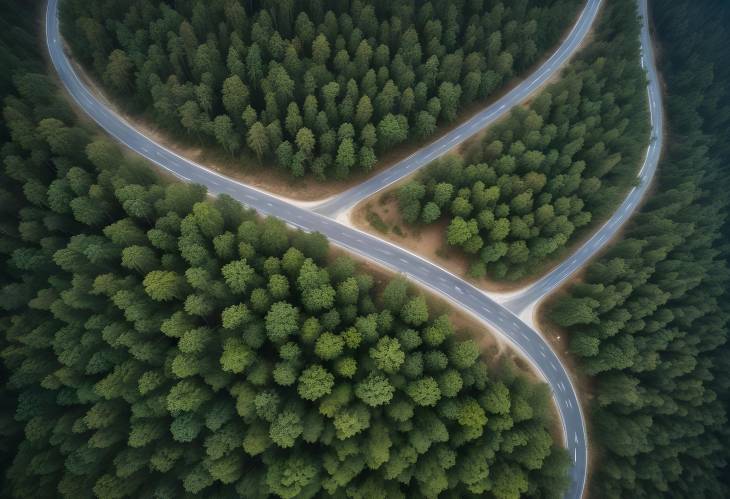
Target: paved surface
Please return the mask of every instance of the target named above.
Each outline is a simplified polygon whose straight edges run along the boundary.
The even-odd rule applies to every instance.
[[[591,27],[598,13],[602,0],[587,0],[586,4],[571,31],[558,48],[535,72],[529,75],[509,92],[471,118],[444,135],[420,149],[412,155],[350,189],[329,199],[314,207],[314,211],[333,217],[348,210],[357,204],[444,155],[471,137],[482,131],[488,126],[504,116],[514,107],[522,103],[540,89],[543,84],[555,75],[576,52],[580,47]]]
[[[573,254],[540,279],[507,299],[501,303],[518,315],[528,307],[537,303],[583,266],[611,240],[640,204],[652,181],[661,155],[663,143],[664,118],[662,104],[662,97],[651,37],[647,22],[647,0],[639,0],[639,7],[643,22],[641,34],[642,50],[642,66],[646,69],[648,80],[647,88],[652,134],[643,165],[639,173],[640,184],[632,189],[620,206],[603,226]]]
[[[552,389],[563,427],[567,449],[574,462],[571,472],[571,486],[565,497],[581,498],[585,484],[587,465],[587,447],[585,425],[582,412],[569,376],[559,359],[542,337],[513,313],[458,277],[418,256],[373,236],[343,225],[324,215],[297,207],[271,195],[221,175],[174,153],[141,133],[111,110],[92,93],[78,77],[64,52],[57,17],[58,0],[49,0],[46,18],[46,34],[49,53],[59,77],[71,96],[86,113],[112,136],[129,148],[185,181],[203,184],[214,194],[227,194],[262,213],[281,218],[291,225],[307,231],[318,231],[325,235],[335,244],[405,275],[431,289],[485,322],[511,342],[544,377]],[[586,33],[593,18],[600,1],[588,1],[590,16],[585,18],[585,11],[573,33]],[[571,34],[567,40],[577,45],[581,42]],[[648,34],[642,37],[647,51]],[[541,79],[530,78],[536,87]],[[645,0],[640,0],[645,10]]]

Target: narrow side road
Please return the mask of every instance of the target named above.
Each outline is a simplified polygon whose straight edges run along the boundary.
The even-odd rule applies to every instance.
[[[647,0],[638,0],[639,10],[642,20],[641,41],[642,53],[642,65],[646,71],[648,80],[647,87],[651,128],[651,137],[644,161],[638,175],[638,185],[633,188],[625,199],[605,224],[575,252],[544,276],[525,288],[511,295],[500,303],[518,315],[529,307],[533,307],[576,272],[588,263],[612,239],[640,205],[654,178],[663,148],[664,112],[662,105],[662,94],[649,26],[648,9]]]
[[[571,31],[558,48],[535,72],[529,75],[509,92],[471,118],[403,160],[352,188],[325,201],[313,208],[317,212],[333,217],[348,210],[357,204],[446,154],[465,141],[478,133],[507,114],[514,107],[522,103],[540,89],[542,85],[559,72],[582,45],[596,18],[603,0],[588,0]]]

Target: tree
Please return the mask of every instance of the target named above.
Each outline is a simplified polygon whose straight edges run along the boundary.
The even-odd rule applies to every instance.
[[[314,150],[316,143],[315,137],[311,130],[305,127],[301,127],[298,131],[296,135],[296,143],[299,148],[305,155],[310,156]]]
[[[432,202],[427,202],[424,206],[421,213],[421,219],[423,223],[428,224],[433,222],[439,219],[441,215],[441,211],[439,207],[436,203]]]
[[[296,331],[299,325],[299,310],[286,302],[278,302],[271,305],[266,317],[266,331],[271,341],[278,343],[282,342],[290,335]]]
[[[413,132],[415,137],[419,139],[425,139],[430,136],[436,131],[437,123],[436,117],[426,111],[420,111],[417,115],[414,126]]]
[[[362,95],[357,104],[355,113],[354,117],[354,121],[355,125],[361,128],[370,123],[371,118],[373,114],[373,107],[370,98],[366,95]]]
[[[169,271],[162,271],[156,270],[147,274],[144,279],[144,285],[146,293],[154,300],[159,301],[169,301],[182,296],[183,286],[180,278],[176,273]]]
[[[355,392],[356,396],[366,404],[372,407],[377,407],[388,403],[392,399],[395,389],[385,377],[372,373],[367,377],[356,385]]]
[[[255,269],[250,266],[244,258],[227,264],[221,268],[221,273],[223,276],[228,287],[235,293],[241,294],[246,292],[255,275]]]
[[[239,304],[235,305],[232,305],[223,310],[222,315],[222,324],[224,328],[229,329],[236,328],[250,321],[251,319],[251,315],[245,304]]]
[[[279,274],[273,274],[269,279],[268,285],[268,289],[271,295],[275,300],[279,300],[287,298],[289,295],[289,283],[288,279],[284,276]]]
[[[341,178],[346,178],[349,172],[349,170],[355,163],[355,158],[356,160],[354,145],[352,139],[348,138],[342,141],[338,147],[336,159],[335,159],[337,175]]]
[[[329,332],[323,332],[317,339],[315,345],[315,354],[324,360],[331,360],[336,358],[342,354],[345,344],[345,343],[342,337]]]
[[[475,220],[466,221],[462,218],[457,216],[451,222],[447,230],[447,240],[450,245],[462,245],[468,241],[478,230]]]
[[[261,122],[258,121],[252,125],[247,134],[247,144],[251,150],[255,153],[258,159],[261,160],[268,151],[269,145],[269,141],[266,129]]]
[[[213,129],[215,137],[218,142],[228,153],[232,155],[236,153],[240,147],[239,137],[234,130],[233,124],[228,116],[224,115],[216,117],[213,123]]]
[[[232,116],[240,117],[245,109],[249,102],[249,90],[238,75],[233,75],[223,81],[222,98],[223,104],[227,112]]]
[[[435,406],[438,401],[441,397],[440,389],[436,380],[430,377],[426,377],[410,382],[407,386],[406,390],[408,394],[415,403],[420,406]]]
[[[334,376],[323,367],[319,365],[313,365],[304,370],[299,377],[297,390],[300,396],[306,400],[316,400],[330,393],[334,384]]]
[[[220,358],[220,363],[224,371],[236,373],[241,373],[254,363],[254,355],[250,348],[241,341],[234,338],[230,338],[224,343],[223,352]]]
[[[428,320],[428,308],[424,296],[419,296],[409,300],[402,309],[401,314],[403,321],[410,325],[417,326],[422,324]]]
[[[266,474],[266,485],[276,494],[284,498],[293,498],[299,496],[302,491],[312,482],[316,479],[318,472],[317,467],[303,457],[293,456],[283,460],[276,460]]]
[[[159,266],[159,261],[154,251],[146,246],[133,245],[126,248],[122,251],[122,266],[138,271],[143,274],[146,274]]]
[[[598,301],[588,296],[583,298],[573,298],[560,301],[558,305],[551,311],[551,318],[557,323],[562,326],[571,326],[577,324],[588,324],[596,322],[597,318],[595,310],[600,305]]]
[[[456,117],[458,110],[459,100],[461,96],[461,87],[457,84],[455,85],[450,82],[442,82],[438,90],[438,95],[441,106],[441,114],[447,122],[453,121]]]
[[[408,130],[407,122],[403,116],[399,115],[388,114],[377,124],[377,131],[378,141],[381,148],[388,148],[403,141],[407,138]]]
[[[104,74],[104,81],[116,91],[124,94],[129,89],[132,75],[133,64],[127,55],[123,50],[117,49],[111,52]]]
[[[390,281],[383,291],[382,296],[383,305],[391,311],[396,312],[400,310],[406,302],[407,296],[407,282],[403,279],[395,279]]]
[[[453,201],[451,205],[451,213],[457,217],[468,217],[471,213],[473,209],[472,205],[466,197],[461,196],[457,196]]]
[[[293,447],[297,438],[303,433],[303,426],[300,417],[293,411],[287,410],[276,416],[270,427],[269,436],[275,444],[282,448],[288,448]]]
[[[379,339],[375,347],[370,349],[370,356],[374,361],[377,368],[389,374],[395,374],[398,370],[405,360],[405,354],[401,349],[398,339],[385,336]]]
[[[330,57],[330,46],[328,40],[322,33],[316,37],[312,43],[312,59],[315,64],[320,64],[324,65]]]

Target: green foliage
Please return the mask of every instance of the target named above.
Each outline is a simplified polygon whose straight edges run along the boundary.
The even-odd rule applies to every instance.
[[[719,102],[728,102],[730,77],[725,49],[730,11],[727,4],[711,1],[661,1],[651,4],[657,32],[660,38],[664,78],[667,85],[668,124],[671,131],[660,167],[656,191],[628,226],[624,238],[588,268],[584,282],[569,287],[568,294],[552,305],[549,312],[555,322],[564,327],[582,371],[589,375],[596,395],[590,411],[595,442],[600,446],[601,464],[592,483],[593,495],[601,497],[728,497],[727,478],[728,340],[730,272],[728,265],[728,176],[726,166],[729,156],[727,125],[730,114]]]
[[[140,162],[127,160],[114,143],[94,138],[63,104],[51,80],[35,74],[20,74],[14,79],[20,96],[7,97],[0,127],[0,309],[0,403],[0,435],[4,469],[3,497],[230,497],[376,497],[431,496],[438,493],[461,497],[495,488],[486,476],[513,469],[537,495],[559,495],[565,490],[568,464],[564,451],[543,445],[550,440],[546,401],[528,394],[540,389],[521,377],[488,370],[469,344],[458,340],[445,316],[431,320],[426,302],[399,279],[380,293],[374,279],[345,258],[331,263],[326,238],[290,232],[280,220],[258,218],[226,195],[210,201],[200,186],[164,183]],[[216,37],[200,36],[213,28],[208,3],[197,2],[188,23],[168,6],[156,24],[170,44],[148,50],[144,71],[166,63],[162,50],[176,52],[170,63],[200,81],[191,93],[199,112],[216,113],[214,78],[224,81],[225,110],[244,108],[241,116],[229,117],[234,126],[254,127],[265,111],[248,112],[257,92],[251,81],[278,80],[265,112],[286,107],[290,87],[283,72],[263,62],[262,50],[236,41],[237,31],[216,30]],[[509,398],[522,401],[522,410],[490,429],[490,387],[503,386]],[[128,74],[123,64],[108,71],[109,78],[122,85],[158,85],[151,73],[137,74],[139,60],[127,53],[136,71]],[[281,4],[261,12],[256,37],[264,37],[273,22],[286,27],[290,12]],[[226,16],[241,32],[251,18],[239,2],[223,2]],[[221,62],[214,47],[228,36],[234,49],[225,62],[245,86],[215,67]],[[272,31],[263,50],[280,51],[280,65],[290,71],[297,63]],[[76,26],[106,48],[105,30],[87,16]],[[319,33],[300,15],[294,29],[309,47]],[[154,20],[156,10],[139,4],[128,21]],[[312,118],[312,131],[324,120],[305,102],[300,111],[302,122]],[[329,14],[321,20],[328,32],[340,28]],[[411,44],[399,57],[417,59],[419,49]],[[340,142],[353,137],[347,126],[336,133]],[[341,53],[341,43],[330,41],[330,52]],[[365,5],[362,15],[373,20],[375,11]],[[266,122],[267,148],[275,134]],[[517,450],[529,446],[529,461]],[[324,119],[333,106],[323,102]],[[160,98],[157,111],[170,103]]]
[[[405,222],[411,224],[432,224],[448,218],[445,242],[463,251],[470,264],[472,276],[514,281],[536,272],[587,229],[588,224],[607,215],[631,186],[649,138],[646,92],[642,90],[646,80],[640,64],[638,36],[639,21],[634,17],[635,1],[620,0],[619,5],[606,7],[599,20],[594,39],[567,68],[559,81],[550,85],[525,108],[516,108],[508,119],[491,128],[483,138],[466,148],[462,156],[450,155],[429,165],[418,177],[398,190],[399,211]],[[438,93],[449,94],[454,90],[444,82]],[[447,99],[441,95],[442,114],[448,114]]]
[[[436,131],[437,125],[452,122],[466,106],[491,96],[503,85],[538,61],[542,52],[551,49],[571,22],[580,4],[578,0],[525,1],[515,5],[494,1],[460,2],[403,0],[378,4],[359,1],[352,5],[333,2],[286,2],[274,5],[239,1],[168,3],[156,0],[122,6],[110,0],[98,1],[93,10],[82,0],[61,2],[62,29],[76,56],[94,72],[109,90],[168,130],[219,147],[234,157],[256,156],[260,162],[272,161],[296,178],[309,173],[320,179],[344,178],[353,173],[373,169],[378,155],[410,139],[424,140]]]

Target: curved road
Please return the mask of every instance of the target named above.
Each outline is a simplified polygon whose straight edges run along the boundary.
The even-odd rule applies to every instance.
[[[580,47],[597,16],[602,0],[588,0],[571,31],[558,48],[535,72],[529,75],[509,92],[471,118],[391,167],[373,176],[354,187],[316,205],[312,209],[319,213],[334,217],[346,211],[365,199],[423,167],[448,152],[508,113],[514,107],[522,103],[558,72]]]
[[[529,307],[536,304],[583,266],[609,242],[640,204],[652,181],[662,152],[664,123],[661,88],[659,81],[652,41],[648,25],[648,11],[647,0],[638,0],[639,10],[643,20],[641,32],[642,64],[647,74],[647,90],[652,134],[645,158],[638,176],[639,184],[631,189],[628,195],[606,223],[574,253],[544,276],[525,288],[511,295],[500,303],[518,315]]]
[[[49,0],[45,21],[47,44],[51,59],[60,79],[76,103],[95,121],[112,136],[132,150],[184,180],[205,185],[213,194],[227,194],[262,213],[281,218],[291,225],[307,231],[319,231],[335,244],[410,277],[476,316],[510,341],[541,373],[552,389],[563,427],[566,446],[574,462],[571,472],[571,485],[565,497],[580,498],[585,487],[587,464],[587,446],[584,418],[569,375],[557,356],[541,336],[512,312],[460,278],[429,262],[392,244],[360,231],[343,225],[321,214],[300,208],[274,196],[228,178],[182,157],[147,137],[117,115],[95,96],[78,77],[64,51],[58,20],[58,0]],[[600,0],[588,2],[596,8]],[[641,0],[645,12],[645,0]]]

